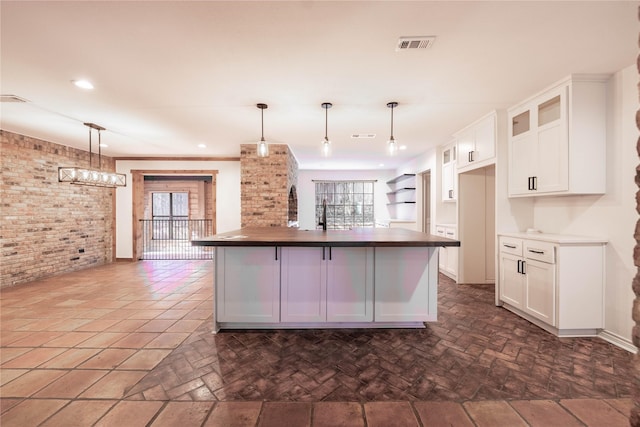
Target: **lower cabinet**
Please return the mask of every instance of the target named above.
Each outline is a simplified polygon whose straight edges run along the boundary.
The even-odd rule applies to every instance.
[[[363,326],[384,323],[413,323],[437,320],[437,247],[241,247],[216,248],[215,261],[215,322],[226,323],[228,327],[273,326],[302,327],[306,324],[354,323]]]
[[[458,274],[458,263],[459,247],[441,247],[439,250],[439,268],[442,273],[454,280],[457,280]],[[436,235],[437,235],[451,239],[457,239],[457,227],[454,225],[440,225],[436,225]]]
[[[569,336],[593,335],[604,326],[603,308],[604,276],[604,247],[605,241],[587,238],[554,236],[545,241],[542,235],[535,239],[530,239],[507,236],[499,236],[499,300],[517,313],[533,321],[541,321],[541,326],[547,326],[558,335]]]
[[[323,248],[311,247],[297,247],[293,248],[282,248],[281,293],[281,322],[369,322],[373,320],[373,248],[327,247]]]
[[[406,248],[383,248],[376,248],[375,259],[375,312],[374,321],[379,322],[394,322],[435,321],[437,317],[437,258],[437,248],[416,247]]]
[[[280,321],[280,262],[278,254],[279,249],[270,247],[216,248],[215,259],[216,295],[217,320],[223,322],[239,322],[272,323]]]

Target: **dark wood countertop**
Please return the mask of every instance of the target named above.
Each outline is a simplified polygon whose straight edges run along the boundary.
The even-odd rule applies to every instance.
[[[459,241],[414,231],[396,228],[361,228],[350,230],[306,230],[294,228],[278,227],[270,228],[248,227],[241,229],[204,238],[193,240],[191,245],[198,246],[223,246],[227,247],[252,246],[294,246],[307,247],[311,246],[356,247],[426,247],[461,246]]]

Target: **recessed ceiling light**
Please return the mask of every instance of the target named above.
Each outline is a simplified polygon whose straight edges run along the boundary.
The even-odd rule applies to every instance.
[[[100,143],[99,145],[101,146],[99,147],[106,148],[108,147],[108,145],[104,143]]]
[[[407,146],[405,145],[403,145],[398,148],[401,150],[406,150],[407,148]]]
[[[377,166],[381,167],[384,167],[384,163],[381,163]]]
[[[76,86],[83,89],[89,90],[94,89],[94,87],[92,83],[87,80],[80,79],[82,80],[72,80],[71,82]]]
[[[201,143],[201,144],[196,145],[199,147],[197,148],[206,148],[206,145]]]

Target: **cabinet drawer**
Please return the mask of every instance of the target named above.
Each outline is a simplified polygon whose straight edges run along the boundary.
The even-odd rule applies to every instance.
[[[518,239],[502,237],[500,239],[500,252],[507,253],[518,256],[522,256],[523,253],[522,248],[522,240]]]
[[[444,227],[436,226],[436,234],[439,236],[446,237],[445,229]]]
[[[530,259],[536,260],[547,263],[554,264],[555,262],[555,247],[552,243],[537,241],[524,241],[524,257]]]

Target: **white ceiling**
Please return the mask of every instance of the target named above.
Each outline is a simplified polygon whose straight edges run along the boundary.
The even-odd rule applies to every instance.
[[[355,169],[390,168],[450,140],[453,133],[491,110],[508,107],[571,73],[613,73],[636,62],[638,31],[637,1],[510,2],[403,1],[238,1],[45,2],[1,0],[0,93],[24,97],[29,103],[0,103],[2,129],[88,150],[88,129],[81,123],[90,121],[108,129],[102,133],[103,154],[114,156],[239,156],[239,144],[256,142],[260,137],[260,112],[255,103],[267,103],[270,107],[264,111],[264,135],[269,142],[289,144],[303,169]],[[399,36],[438,36],[431,49],[398,52],[394,49]],[[390,132],[390,100],[400,103],[394,111],[394,138],[407,149],[389,158],[386,147]],[[328,133],[334,151],[328,159],[320,155],[325,128],[323,102],[330,102]],[[96,88],[88,92],[75,87],[69,81],[83,78],[92,81]],[[352,133],[376,133],[376,139],[353,140]]]

